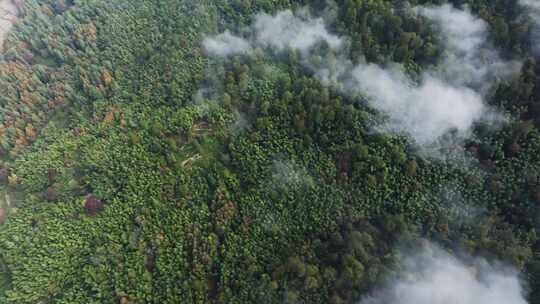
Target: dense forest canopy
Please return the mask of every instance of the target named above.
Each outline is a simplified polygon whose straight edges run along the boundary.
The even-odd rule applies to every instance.
[[[3,42],[0,63],[0,303],[314,303],[407,304],[540,303],[540,111],[540,2],[535,0],[105,0],[0,0],[0,8],[8,11],[0,25]]]

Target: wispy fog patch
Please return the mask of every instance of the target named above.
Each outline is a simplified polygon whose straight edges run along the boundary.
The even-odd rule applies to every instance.
[[[207,113],[211,111],[211,108],[217,105],[216,101],[211,97],[212,92],[208,89],[200,89],[192,96],[192,100],[193,104],[198,106],[199,110],[203,113]]]
[[[461,188],[456,184],[443,185],[438,189],[438,193],[441,203],[440,202],[441,211],[451,224],[458,225],[467,225],[471,224],[475,225],[484,220],[487,213],[487,209],[477,203],[468,200],[459,189]]]
[[[311,177],[307,171],[300,165],[292,161],[275,160],[272,165],[272,182],[274,185],[287,186],[287,187],[295,185],[306,185],[312,183],[313,181]]]
[[[477,304],[481,303],[500,304],[527,304],[520,279],[517,272],[507,267],[491,264],[480,258],[467,257],[460,259],[452,256],[435,245],[427,243],[423,248],[416,249],[412,252],[402,252],[401,270],[395,274],[388,284],[362,300],[359,304]]]
[[[520,0],[520,3],[523,5],[531,7],[533,9],[540,10],[540,2],[539,2],[536,0]]]
[[[420,84],[412,83],[400,69],[384,69],[376,65],[371,64],[358,66],[351,72],[354,88],[361,90],[368,98],[370,106],[388,115],[389,121],[386,130],[399,133],[404,132],[414,138],[419,145],[428,145],[434,142],[450,130],[455,130],[461,134],[466,134],[470,129],[475,121],[479,120],[486,110],[481,97],[478,93],[466,87],[459,87],[451,85],[437,78],[426,75]]]
[[[312,19],[305,12],[303,17],[294,15],[291,10],[285,10],[273,16],[265,13],[261,13],[256,16],[254,24],[247,31],[253,33],[249,40],[233,35],[228,30],[221,34],[211,37],[206,37],[203,42],[204,48],[212,55],[225,57],[227,56],[249,52],[256,46],[268,47],[269,46],[277,49],[277,50],[292,49],[305,53],[309,52],[316,44],[325,41],[332,49],[338,49],[341,45],[341,39],[327,31],[324,21],[320,18]]]
[[[526,8],[527,13],[529,14],[532,19],[534,23],[531,32],[531,36],[533,51],[538,55],[540,55],[540,1],[536,0],[519,0],[519,3]]]
[[[522,66],[519,62],[502,60],[498,53],[488,41],[488,26],[486,22],[472,15],[468,10],[459,10],[448,4],[440,6],[417,7],[415,12],[430,19],[438,28],[445,46],[445,53],[443,62],[438,69],[429,72],[453,85],[473,87],[483,93],[492,86],[494,81],[516,74]]]
[[[205,38],[203,42],[203,46],[207,51],[209,53],[215,56],[226,57],[231,55],[238,54],[246,53],[251,51],[251,47],[250,43],[246,40],[240,37],[233,35],[229,31],[225,31],[225,32],[213,37],[209,37]]]
[[[257,43],[274,47],[279,50],[288,49],[295,49],[305,53],[309,52],[318,42],[325,41],[332,49],[338,49],[342,43],[340,38],[329,33],[326,28],[324,21],[320,18],[314,19],[307,17],[303,18],[295,16],[292,11],[286,10],[274,16],[266,14],[260,14],[256,16],[256,20],[254,24],[254,28],[256,35],[256,39]]]
[[[486,105],[484,100],[488,90],[498,79],[507,77],[519,71],[520,63],[503,61],[488,40],[488,27],[484,21],[475,17],[467,10],[460,10],[449,5],[418,7],[410,10],[421,16],[431,19],[442,37],[446,49],[440,64],[436,67],[426,70],[414,81],[407,76],[404,67],[400,65],[386,66],[364,63],[354,65],[346,56],[348,52],[342,38],[332,33],[326,28],[323,20],[311,18],[304,10],[296,15],[288,10],[273,15],[258,14],[252,26],[244,31],[253,33],[248,40],[252,49],[259,47],[270,47],[278,51],[288,49],[299,51],[301,63],[307,68],[324,84],[351,96],[367,101],[368,105],[386,115],[388,119],[386,124],[375,129],[410,136],[425,151],[424,155],[439,157],[429,151],[439,151],[447,145],[454,145],[470,135],[470,131],[476,122],[501,122],[500,115]],[[318,47],[324,41],[332,51],[321,54]],[[452,134],[452,139],[448,140],[448,134]],[[205,40],[219,38],[220,35]]]
[[[19,12],[17,7],[12,0],[0,0],[0,51],[2,51],[4,46],[4,39],[6,34],[8,33],[16,19]]]
[[[238,111],[234,111],[233,113],[234,117],[234,123],[230,126],[231,130],[231,133],[235,136],[239,135],[240,133],[249,128],[250,128],[250,124],[249,120],[245,117],[245,115]]]

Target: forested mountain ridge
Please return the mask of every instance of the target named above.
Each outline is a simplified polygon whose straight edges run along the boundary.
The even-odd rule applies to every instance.
[[[534,2],[510,0],[395,1],[385,0],[278,1],[222,0],[184,1],[180,0],[25,0],[18,20],[6,38],[0,69],[0,179],[2,183],[0,218],[0,303],[393,303],[373,292],[393,281],[410,251],[424,251],[428,239],[472,269],[478,257],[490,264],[504,264],[511,279],[521,274],[524,298],[530,303],[540,302],[540,251],[538,235],[540,194],[540,66],[536,64]],[[393,81],[412,91],[425,75],[436,75],[452,53],[436,20],[414,12],[419,7],[444,7],[445,3],[477,25],[486,23],[486,42],[502,61],[520,63],[514,74],[496,79],[485,91],[468,84],[456,87],[471,91],[497,113],[497,119],[475,121],[463,136],[449,137],[457,140],[428,155],[412,135],[376,128],[392,118],[364,89],[360,95],[342,89],[353,69],[326,83],[318,68],[341,72],[344,63],[353,67],[400,67],[411,82]],[[308,57],[301,47],[261,46],[258,22],[263,12],[271,19],[286,12],[340,40],[338,52],[321,37]],[[218,57],[204,42],[225,32],[236,38],[236,52]],[[444,265],[462,266],[442,253]]]

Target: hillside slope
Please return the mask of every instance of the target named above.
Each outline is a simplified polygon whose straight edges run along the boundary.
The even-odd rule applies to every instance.
[[[402,68],[398,98],[417,87],[425,75],[438,75],[451,52],[436,20],[412,13],[413,7],[441,1],[334,0],[330,1],[122,0],[27,0],[12,31],[8,34],[0,67],[0,222],[0,303],[356,303],[391,279],[393,271],[401,269],[402,252],[425,247],[428,239],[454,257],[474,256],[516,270],[528,283],[527,296],[530,303],[539,301],[540,251],[538,234],[540,197],[540,70],[530,49],[531,18],[518,1],[488,0],[450,1],[456,10],[487,29],[484,38],[504,63],[516,61],[520,67],[512,75],[496,78],[486,90],[469,83],[457,87],[477,97],[498,115],[492,121],[476,120],[462,134],[452,129],[442,137],[455,139],[429,156],[413,135],[381,128],[389,120],[403,121],[372,102],[381,94],[355,93],[342,89],[350,73],[331,79],[322,78],[314,66],[342,72],[347,65]],[[306,21],[322,18],[320,26],[341,40],[339,51],[319,40],[307,58],[301,47],[283,47],[257,42],[257,16],[264,11],[271,18],[285,12]],[[225,32],[251,45],[238,52],[217,57],[204,41]],[[470,12],[461,5],[468,2]]]

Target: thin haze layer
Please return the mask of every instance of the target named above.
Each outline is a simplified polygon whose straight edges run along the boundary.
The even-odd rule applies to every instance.
[[[18,13],[18,10],[14,3],[10,0],[0,0],[0,52],[3,48],[5,36],[11,28],[15,20]]]
[[[392,282],[370,296],[362,300],[359,304],[392,304],[396,303],[407,304],[475,304],[481,303],[500,304],[527,304],[518,274],[514,271],[493,266],[480,259],[467,258],[469,264],[452,256],[432,244],[428,244],[427,248],[422,248],[411,255],[405,254],[401,272],[396,274]]]
[[[272,46],[280,50],[289,48],[298,50],[304,53],[310,51],[312,47],[321,41],[325,41],[330,47],[336,49],[341,46],[341,39],[338,37],[329,33],[326,29],[324,22],[321,18],[313,19],[302,19],[294,15],[292,11],[286,10],[273,16],[266,14],[259,14],[253,26],[256,33],[256,40],[259,44]]]
[[[529,14],[532,19],[534,23],[531,32],[531,41],[534,52],[538,55],[540,55],[540,0],[520,0],[519,3],[526,8],[527,13]]]
[[[481,120],[489,120],[496,116],[493,110],[486,106],[483,99],[486,92],[497,79],[507,77],[518,71],[520,63],[503,61],[487,42],[488,28],[484,21],[475,17],[467,10],[460,10],[448,5],[441,6],[417,7],[413,10],[420,15],[432,20],[444,38],[446,50],[441,64],[436,68],[425,71],[420,77],[419,83],[413,83],[405,74],[402,66],[387,67],[371,64],[353,65],[350,60],[345,59],[342,38],[329,32],[321,18],[313,19],[305,16],[299,17],[289,11],[280,12],[275,15],[259,14],[248,31],[253,33],[251,37],[239,44],[248,43],[250,47],[243,47],[237,54],[259,46],[270,47],[277,50],[292,49],[300,51],[302,63],[313,71],[322,83],[335,88],[353,96],[360,94],[366,97],[370,106],[388,116],[388,122],[382,129],[389,132],[409,135],[422,147],[437,145],[445,134],[452,130],[460,139],[468,136],[474,123]],[[319,58],[316,47],[320,42],[324,42],[335,51],[335,56]],[[219,35],[205,39],[205,42],[220,39]],[[230,45],[230,49],[234,49],[235,45]]]
[[[471,86],[483,92],[487,90],[496,80],[510,76],[518,72],[521,66],[518,62],[502,60],[494,47],[487,42],[488,26],[485,21],[474,16],[467,10],[459,10],[448,4],[438,6],[419,7],[415,10],[421,15],[430,19],[435,23],[444,39],[446,49],[444,61],[439,70],[431,72],[455,85]]]

